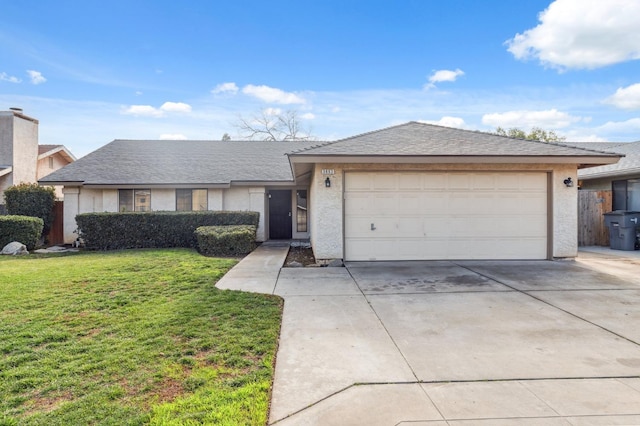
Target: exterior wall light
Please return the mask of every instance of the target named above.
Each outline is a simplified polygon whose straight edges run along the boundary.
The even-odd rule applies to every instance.
[[[330,186],[331,188],[331,182],[329,177],[326,177],[325,182],[325,187],[329,188]]]
[[[567,177],[563,182],[564,183],[566,187],[573,187],[573,185],[574,185],[571,177]]]

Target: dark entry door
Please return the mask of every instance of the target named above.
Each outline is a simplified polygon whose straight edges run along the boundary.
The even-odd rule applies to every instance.
[[[291,239],[292,235],[291,190],[271,190],[269,193],[269,239]]]

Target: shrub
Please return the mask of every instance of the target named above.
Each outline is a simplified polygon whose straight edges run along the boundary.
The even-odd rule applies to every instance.
[[[252,251],[255,247],[256,231],[256,227],[251,225],[233,225],[231,226],[205,226],[197,228],[195,232],[198,251],[205,256],[228,256],[243,255]]]
[[[53,210],[55,199],[55,192],[53,187],[43,187],[35,183],[31,184],[23,183],[21,184],[12,186],[5,190],[4,195],[6,208],[8,215],[18,215],[36,217],[43,219],[44,225],[42,231],[44,235],[48,234],[53,221]]]
[[[85,243],[86,248],[104,250],[138,248],[158,248],[181,247],[196,248],[197,244],[195,230],[200,226],[251,225],[257,227],[260,213],[255,212],[203,211],[197,212],[134,212],[112,213],[84,213],[76,216],[76,221]]]
[[[15,215],[8,215],[6,216],[0,216],[0,250],[10,242],[17,241],[25,245],[29,251],[35,248],[43,229],[44,223],[41,218]]]

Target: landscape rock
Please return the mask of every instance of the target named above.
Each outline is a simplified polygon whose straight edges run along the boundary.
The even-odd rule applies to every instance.
[[[6,245],[2,250],[1,254],[4,255],[28,255],[29,253],[25,245],[19,242],[15,241]]]
[[[287,264],[288,267],[303,267],[304,265],[300,262],[296,261],[292,261]]]

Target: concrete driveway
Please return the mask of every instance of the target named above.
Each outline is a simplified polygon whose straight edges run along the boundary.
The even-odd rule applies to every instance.
[[[344,268],[279,268],[286,254],[286,247],[262,247],[244,260],[217,284],[221,287],[278,294],[286,300],[273,390],[270,424],[287,425],[640,425],[640,260],[611,258],[585,253],[576,261],[502,261],[350,263]]]

